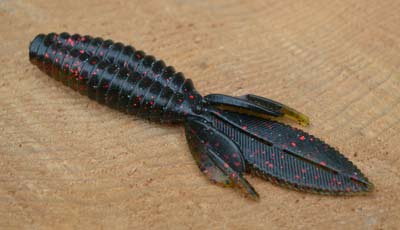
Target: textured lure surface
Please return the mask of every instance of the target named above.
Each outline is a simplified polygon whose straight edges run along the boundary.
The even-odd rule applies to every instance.
[[[86,36],[50,33],[37,35],[31,43],[29,49],[30,61],[50,76],[84,95],[112,108],[153,121],[164,123],[183,123],[191,152],[201,171],[212,181],[218,184],[239,188],[254,198],[258,198],[258,194],[245,178],[244,173],[251,173],[276,183],[293,189],[324,194],[335,194],[340,195],[364,193],[372,190],[373,186],[363,174],[346,158],[336,150],[319,139],[302,131],[276,121],[270,118],[286,117],[308,126],[308,118],[295,110],[272,100],[249,94],[239,97],[234,97],[218,94],[212,94],[202,97],[195,89],[191,80],[185,78],[183,74],[175,71],[173,67],[166,66],[164,62],[128,46],[108,40]]]

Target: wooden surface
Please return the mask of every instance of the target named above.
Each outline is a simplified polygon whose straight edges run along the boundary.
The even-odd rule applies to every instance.
[[[400,225],[400,163],[399,159],[400,105],[400,4],[399,0],[375,1],[358,0],[340,1],[192,1],[188,0],[152,1],[2,1],[0,8],[0,229],[228,229],[318,229],[397,229]],[[292,191],[273,185],[258,178],[248,177],[262,197],[259,203],[244,198],[236,192],[212,185],[200,172],[191,157],[181,126],[171,127],[152,124],[116,112],[81,96],[44,75],[28,62],[28,44],[37,33],[59,32],[66,31],[104,37],[130,44],[162,59],[194,80],[198,90],[203,93],[224,93],[234,95],[253,93],[280,101],[308,114],[313,124],[304,130],[320,137],[339,149],[357,165],[376,185],[375,193],[362,197],[326,197]]]

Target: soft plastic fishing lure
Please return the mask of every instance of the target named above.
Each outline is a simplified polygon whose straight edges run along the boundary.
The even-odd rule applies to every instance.
[[[336,194],[340,195],[365,193],[372,190],[373,186],[363,174],[352,163],[336,150],[317,138],[302,131],[276,121],[275,118],[286,117],[296,121],[305,126],[309,123],[308,118],[295,110],[272,100],[249,94],[241,97],[234,97],[218,94],[212,94],[202,97],[195,89],[191,80],[185,78],[182,73],[176,73],[173,67],[166,66],[164,62],[128,46],[108,40],[86,36],[50,33],[37,35],[31,43],[29,49],[30,61],[50,76],[90,98],[126,113],[136,115],[149,120],[164,123],[183,123],[191,152],[201,171],[212,181],[218,184],[238,188],[244,191],[254,199],[258,199],[258,194],[245,178],[243,173],[253,173],[273,182],[293,189],[323,194]]]

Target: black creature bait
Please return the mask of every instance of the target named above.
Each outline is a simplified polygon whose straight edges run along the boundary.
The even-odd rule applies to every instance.
[[[254,199],[258,199],[258,194],[242,175],[246,173],[251,173],[276,183],[293,189],[323,194],[333,194],[340,195],[365,193],[372,190],[373,186],[363,174],[346,158],[336,150],[319,139],[300,130],[278,122],[271,118],[287,117],[305,126],[310,122],[306,116],[289,107],[268,99],[249,94],[239,97],[234,97],[218,94],[211,94],[203,97],[195,90],[192,81],[163,62],[132,47],[99,38],[88,36],[49,33],[36,35],[29,48],[29,60],[45,73],[82,94],[112,108],[153,121],[164,123],[183,123],[191,152],[201,171],[212,181],[218,184],[238,188],[244,191]]]

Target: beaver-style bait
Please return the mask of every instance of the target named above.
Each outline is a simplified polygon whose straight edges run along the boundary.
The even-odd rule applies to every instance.
[[[293,189],[323,194],[335,194],[340,195],[365,193],[372,190],[373,186],[363,174],[352,163],[336,150],[317,138],[302,131],[276,121],[270,118],[286,117],[296,121],[303,125],[308,125],[308,118],[295,110],[272,100],[249,94],[239,97],[234,97],[218,94],[212,94],[202,97],[195,89],[191,80],[185,78],[182,73],[176,73],[172,67],[166,66],[164,62],[131,47],[108,40],[86,36],[50,33],[37,35],[31,43],[29,49],[30,61],[50,76],[84,95],[101,103],[126,113],[136,115],[149,120],[164,123],[184,123],[186,136],[192,154],[202,172],[212,181],[218,184],[238,188],[244,191],[254,199],[258,199],[258,194],[245,178],[244,173],[248,172],[262,177],[273,182]]]

